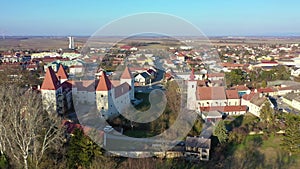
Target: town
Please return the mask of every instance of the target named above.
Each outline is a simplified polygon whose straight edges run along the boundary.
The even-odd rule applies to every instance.
[[[68,44],[67,48],[50,49],[46,50],[28,49],[13,49],[2,51],[0,55],[1,62],[0,67],[3,86],[13,84],[41,96],[43,110],[51,114],[56,114],[61,118],[60,122],[64,129],[65,145],[72,141],[72,137],[81,132],[82,137],[88,137],[91,132],[96,132],[99,138],[99,144],[105,149],[111,150],[103,153],[108,157],[116,157],[130,154],[137,157],[144,156],[150,156],[162,158],[182,158],[186,160],[202,164],[222,161],[229,149],[239,144],[252,144],[252,151],[256,151],[263,141],[271,143],[278,138],[282,139],[276,142],[286,142],[279,145],[291,157],[297,155],[300,142],[288,140],[297,140],[299,136],[294,136],[293,133],[299,131],[299,125],[294,123],[293,119],[299,119],[300,107],[300,44],[296,43],[297,39],[288,39],[282,38],[275,43],[272,38],[244,38],[212,38],[210,46],[205,40],[194,38],[181,40],[157,37],[135,37],[117,43],[108,47],[86,47],[76,41],[76,37],[66,37],[62,39]],[[186,137],[181,140],[176,140],[176,144],[170,150],[158,151],[166,144],[150,138],[168,129],[179,115],[182,101],[186,109],[194,113],[196,118],[191,130]],[[165,111],[159,118],[151,122],[143,124],[125,119],[127,110],[131,106],[140,111],[146,111],[151,107],[150,94],[157,90],[162,91],[168,100]],[[144,147],[117,149],[113,146],[122,142],[131,142],[136,139],[122,139],[123,134],[132,138],[143,138],[149,147],[156,147],[154,152]],[[106,121],[107,125],[96,125],[98,120]],[[159,105],[159,101],[154,103]]]

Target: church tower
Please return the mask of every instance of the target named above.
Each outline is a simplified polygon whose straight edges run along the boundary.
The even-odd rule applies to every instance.
[[[197,81],[195,79],[194,69],[193,68],[190,75],[190,79],[187,82],[187,108],[191,110],[196,110],[196,99],[197,85]]]

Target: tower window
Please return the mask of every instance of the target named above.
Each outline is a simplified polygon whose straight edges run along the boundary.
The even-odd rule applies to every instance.
[[[102,94],[101,97],[104,97]]]

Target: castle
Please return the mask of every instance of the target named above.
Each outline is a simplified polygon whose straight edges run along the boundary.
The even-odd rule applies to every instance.
[[[41,91],[44,109],[48,111],[56,112],[61,115],[68,111],[72,109],[74,105],[78,104],[85,105],[96,105],[97,110],[103,117],[107,119],[118,115],[127,105],[131,103],[134,98],[134,80],[130,71],[128,67],[126,67],[118,81],[109,79],[105,71],[101,72],[99,79],[93,80],[73,80],[69,79],[68,75],[63,66],[61,64],[57,72],[56,72],[50,67],[47,68],[44,80],[41,87]]]

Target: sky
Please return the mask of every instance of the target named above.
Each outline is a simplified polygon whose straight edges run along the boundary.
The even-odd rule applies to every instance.
[[[208,36],[300,36],[300,1],[296,0],[199,0],[153,0],[149,1],[139,0],[53,0],[1,0],[0,5],[0,33],[9,36],[21,35],[26,36],[32,35],[53,36],[90,36],[102,27],[121,18],[139,13],[150,12],[162,13],[180,17],[195,26]]]

